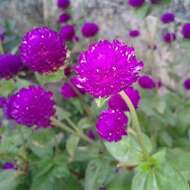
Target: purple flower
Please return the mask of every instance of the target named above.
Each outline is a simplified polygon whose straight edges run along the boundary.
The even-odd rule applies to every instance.
[[[87,38],[92,37],[93,37],[98,33],[99,29],[98,25],[94,23],[90,22],[87,22],[83,24],[81,31],[82,35]]]
[[[137,8],[140,7],[144,4],[145,0],[128,0],[128,4],[133,7]]]
[[[64,13],[60,15],[59,18],[59,22],[61,23],[65,23],[71,19],[71,18],[70,14],[66,13]]]
[[[187,23],[183,25],[181,32],[184,38],[189,39],[190,39],[190,23]]]
[[[2,40],[3,41],[5,37],[5,29],[4,28],[0,26],[0,44]]]
[[[188,90],[190,90],[190,78],[187,78],[184,82],[183,84],[185,89]]]
[[[69,7],[70,5],[70,0],[57,0],[57,6],[60,8],[65,9]]]
[[[6,98],[1,96],[0,97],[0,108],[3,108],[6,103]]]
[[[152,89],[156,87],[156,85],[154,81],[150,76],[146,75],[142,76],[141,76],[138,81],[139,84],[142,88],[147,89]]]
[[[35,126],[43,128],[51,127],[50,119],[55,113],[55,109],[54,107],[55,103],[53,100],[53,93],[45,90],[42,87],[38,86],[29,86],[28,88],[24,88],[20,89],[17,93],[9,97],[4,111],[7,118],[15,120],[18,124],[27,125],[25,126],[31,127],[35,125]]]
[[[117,95],[114,95],[109,99],[108,104],[109,108],[115,110],[125,111],[129,111],[129,109],[127,105],[119,94],[115,94]],[[140,96],[138,91],[131,87],[130,87],[126,89],[125,92],[128,96],[132,102],[135,108],[137,108],[140,100]]]
[[[7,162],[3,164],[2,168],[5,170],[11,170],[15,169],[15,168],[14,164],[10,162]]]
[[[62,66],[64,65],[64,62],[66,58],[66,48],[64,44],[62,42],[59,36],[56,32],[52,30],[47,27],[38,27],[40,28],[36,28],[29,32],[24,36],[21,44],[20,49],[21,58],[24,64],[34,72],[45,73],[56,71]]]
[[[61,87],[60,92],[62,96],[66,99],[68,99],[73,98],[78,96],[76,91],[76,89],[79,93],[84,94],[84,90],[80,88],[77,87],[75,83],[75,78],[71,78],[69,82],[65,82],[63,86]]]
[[[175,14],[170,12],[166,12],[163,14],[162,15],[160,18],[161,21],[165,24],[167,24],[173,22],[175,19]]]
[[[122,42],[115,40],[111,42],[107,40],[102,40],[98,42],[91,45],[90,46],[87,51],[81,53],[78,61],[78,65],[74,68],[77,73],[77,78],[84,90],[88,92],[95,97],[107,97],[120,91],[128,87],[135,82],[138,78],[139,71],[143,68],[143,63],[136,59],[135,53],[133,48],[129,47]]]
[[[116,142],[120,140],[123,136],[127,135],[127,131],[126,130],[128,122],[128,119],[126,115],[122,112],[115,110],[106,110],[102,112],[99,117],[96,124],[96,128],[99,135],[102,139],[110,142],[114,141]]]
[[[175,33],[171,32],[168,32],[163,35],[163,39],[166,43],[170,43],[176,40],[176,36]]]
[[[75,30],[74,25],[68,25],[70,24],[63,26],[60,30],[59,35],[60,33],[60,37],[62,41],[72,41],[74,39],[75,35]]]
[[[133,38],[135,38],[139,36],[140,35],[140,31],[138,30],[130,30],[129,32],[129,36]]]
[[[0,79],[8,79],[12,77],[18,73],[22,68],[22,65],[20,57],[21,56],[9,54],[1,54],[0,57]]]

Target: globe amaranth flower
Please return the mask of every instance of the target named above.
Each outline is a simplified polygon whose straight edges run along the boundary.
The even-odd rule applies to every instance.
[[[64,23],[68,22],[71,18],[71,15],[68,13],[64,13],[59,16],[59,21],[60,23]]]
[[[62,96],[66,99],[68,99],[73,98],[78,96],[78,94],[76,93],[84,94],[84,90],[82,88],[78,88],[75,83],[75,78],[71,78],[69,82],[65,82],[63,86],[61,87],[60,92]]]
[[[69,7],[70,5],[70,0],[57,0],[57,6],[60,8],[65,9]]]
[[[184,38],[189,39],[190,39],[190,23],[187,23],[183,25],[181,32]]]
[[[5,29],[4,28],[0,26],[0,43],[4,40],[5,36]]]
[[[83,24],[81,31],[82,35],[87,38],[92,37],[93,37],[98,33],[99,29],[98,25],[94,23],[90,22],[87,22]]]
[[[135,38],[139,36],[140,35],[140,31],[138,30],[130,30],[129,32],[129,36],[133,38]]]
[[[129,109],[127,105],[120,95],[118,94],[111,96],[109,100],[108,101],[108,105],[110,109],[115,110],[125,111],[129,111]],[[134,107],[137,108],[139,104],[140,100],[140,96],[138,91],[131,87],[130,87],[126,89],[125,92],[128,96],[133,104]]]
[[[137,8],[140,7],[144,4],[145,0],[128,0],[128,4],[133,7]]]
[[[14,164],[10,162],[5,162],[7,163],[4,163],[2,167],[4,171],[5,170],[11,170],[15,169],[15,165]]]
[[[175,19],[175,14],[171,12],[165,12],[165,13],[161,15],[160,20],[165,24],[167,24],[173,22]]]
[[[185,89],[188,90],[190,90],[190,78],[187,78],[184,82],[183,84]]]
[[[67,24],[69,25],[64,25],[60,30],[59,34],[62,41],[72,41],[75,37],[75,30],[74,25],[73,25]]]
[[[20,52],[21,58],[24,64],[30,69],[35,72],[43,73],[47,73],[51,72],[56,71],[62,66],[63,66],[66,58],[66,48],[59,36],[56,32],[47,27],[40,27],[32,30],[25,35],[20,46]]]
[[[106,40],[102,40],[98,42],[91,45],[90,46],[87,51],[81,53],[78,62],[77,66],[74,68],[77,73],[77,77],[80,82],[80,86],[82,86],[86,92],[89,92],[92,96],[97,97],[107,97],[120,91],[128,87],[135,82],[138,78],[139,71],[143,68],[143,63],[136,59],[135,53],[133,48],[129,47],[122,42],[115,40],[112,42]]]
[[[96,126],[97,132],[102,139],[110,142],[114,141],[116,142],[120,140],[123,136],[127,135],[127,131],[126,130],[128,122],[128,118],[127,117],[124,113],[117,110],[104,110],[100,115],[97,121]]]
[[[169,43],[170,43],[176,40],[176,36],[175,33],[171,32],[168,32],[164,34],[163,37],[164,42]]]
[[[151,77],[147,75],[144,75],[140,77],[138,81],[138,82],[141,87],[141,88],[148,89],[152,89],[156,87],[156,83],[154,81]]]
[[[22,63],[20,57],[21,56],[9,54],[1,54],[0,57],[0,79],[8,79],[12,77],[18,73],[20,70],[21,72],[22,67]]]
[[[0,97],[0,108],[3,108],[6,103],[6,98],[1,96]]]
[[[15,120],[18,124],[21,124],[29,127],[36,126],[40,128],[44,128],[51,127],[51,122],[50,120],[53,115],[54,117],[55,111],[53,97],[53,93],[45,90],[42,87],[38,86],[30,86],[27,88],[23,88],[19,90],[19,91],[8,98],[4,111],[7,118]]]

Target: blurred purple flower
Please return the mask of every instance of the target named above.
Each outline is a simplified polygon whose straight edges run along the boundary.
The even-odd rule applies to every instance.
[[[21,56],[9,54],[1,54],[0,57],[0,79],[8,79],[12,77],[18,73],[22,69],[22,65],[20,57]]]
[[[47,27],[39,27],[41,28],[36,28],[27,33],[23,38],[22,42],[20,46],[20,52],[21,58],[24,64],[30,69],[35,72],[43,73],[47,73],[51,72],[56,71],[61,67],[63,66],[66,58],[66,53],[67,53],[65,45],[62,42],[59,36],[56,32],[52,30]]]
[[[190,23],[187,23],[183,25],[181,32],[184,38],[189,39],[190,39]]]
[[[152,89],[156,87],[156,85],[154,81],[151,77],[147,75],[144,75],[140,77],[138,81],[138,82],[141,87],[141,88],[148,89]]]
[[[71,18],[71,15],[68,13],[64,13],[59,16],[59,21],[60,23],[64,23],[68,22]]]
[[[1,25],[0,28],[0,44],[2,40],[3,41],[5,37],[5,30]]]
[[[62,26],[62,28],[61,28],[59,33],[60,35],[60,37],[63,42],[66,41],[72,41],[74,39],[75,35],[75,30],[74,25],[67,24],[69,25]]]
[[[57,0],[57,6],[60,8],[65,9],[69,7],[70,5],[70,0]]]
[[[160,19],[164,24],[168,24],[169,23],[174,22],[175,18],[175,14],[171,12],[165,12],[165,13],[161,15]]]
[[[175,33],[171,32],[168,32],[163,35],[163,39],[166,43],[170,43],[176,40],[176,36]]]
[[[114,141],[116,142],[120,140],[123,136],[127,135],[127,131],[126,130],[128,122],[128,119],[126,115],[122,112],[114,110],[104,110],[100,115],[97,121],[96,126],[97,132],[102,139],[110,142]]]
[[[3,108],[6,103],[6,98],[1,96],[0,97],[0,108]]]
[[[4,163],[2,167],[4,171],[5,170],[11,170],[15,169],[15,165],[14,164],[10,162],[5,162],[7,163]]]
[[[87,22],[83,24],[81,31],[82,35],[87,38],[92,37],[93,37],[98,33],[99,29],[98,25],[94,23],[90,22]]]
[[[190,90],[190,78],[187,78],[184,82],[183,84],[185,89],[188,90]]]
[[[84,88],[85,91],[89,92],[92,96],[97,97],[107,97],[113,94],[117,93],[123,89],[127,88],[137,80],[139,76],[139,72],[143,67],[143,63],[136,58],[135,54],[134,49],[128,46],[122,42],[115,40],[111,42],[107,40],[102,40],[90,45],[88,49],[80,54],[77,65],[74,70],[78,73],[77,78],[80,83],[80,86]]]
[[[133,38],[135,38],[139,36],[140,35],[140,31],[138,30],[130,30],[129,32],[129,36]]]
[[[96,134],[92,129],[88,129],[86,133],[88,137],[92,140],[95,140],[96,138]]]
[[[140,7],[144,4],[145,0],[128,0],[128,4],[133,7],[137,8]]]

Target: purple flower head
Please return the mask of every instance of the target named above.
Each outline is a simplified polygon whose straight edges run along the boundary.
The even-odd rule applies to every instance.
[[[135,54],[134,49],[128,46],[122,42],[115,40],[111,42],[107,40],[102,40],[98,42],[91,45],[90,46],[87,51],[81,53],[78,61],[78,65],[74,68],[78,75],[77,76],[79,82],[80,80],[80,86],[81,86],[94,97],[107,97],[120,91],[128,87],[135,82],[138,78],[139,71],[143,68],[143,63],[136,58]]]
[[[127,117],[124,113],[117,110],[104,110],[100,115],[97,121],[96,126],[97,132],[102,139],[110,142],[114,141],[116,142],[120,140],[123,136],[127,135],[127,131],[126,130],[128,122],[128,118]]]
[[[145,0],[128,0],[128,4],[133,7],[137,8],[140,7],[144,4]]]
[[[70,24],[63,26],[60,30],[59,35],[60,33],[60,37],[62,41],[72,41],[74,39],[75,35],[75,30],[74,25],[71,25]]]
[[[5,29],[4,28],[0,26],[0,44],[2,40],[3,41],[5,37]]]
[[[185,89],[188,90],[190,90],[190,78],[187,78],[184,82],[183,84]]]
[[[187,23],[183,25],[181,32],[184,38],[189,39],[190,39],[190,23]]]
[[[152,89],[156,87],[156,85],[154,81],[150,76],[146,75],[142,76],[141,76],[138,81],[138,82],[141,87],[141,88],[148,89]]]
[[[99,29],[98,25],[94,23],[90,22],[87,22],[83,24],[81,31],[82,35],[87,38],[92,37],[93,37],[98,33]]]
[[[71,15],[68,13],[64,13],[60,15],[59,18],[59,22],[61,23],[65,23],[71,19]]]
[[[76,91],[76,89],[79,93],[84,94],[84,90],[80,88],[77,87],[75,83],[75,78],[71,78],[69,82],[65,82],[63,86],[61,87],[60,92],[62,96],[66,99],[68,99],[73,98],[78,96]]]
[[[119,94],[115,94],[117,95],[114,95],[109,99],[108,104],[109,108],[115,110],[125,111],[129,111],[129,108],[128,107],[122,98]],[[139,92],[133,88],[131,87],[130,87],[126,89],[125,92],[128,96],[132,102],[135,108],[137,108],[139,104],[140,98]]]
[[[17,93],[9,97],[9,98],[5,107],[5,114],[8,119],[12,119],[16,121],[17,123],[31,127],[35,125],[36,126],[40,128],[46,128],[51,127],[51,123],[50,120],[52,116],[54,116],[55,112],[55,108],[54,107],[55,103],[53,100],[53,93],[45,90],[42,87],[38,86],[29,86],[28,88],[24,88],[20,89]]]
[[[0,57],[0,79],[8,79],[12,77],[18,73],[22,69],[22,65],[20,57],[21,56],[9,54],[1,54]]]
[[[173,22],[175,19],[175,14],[170,12],[166,12],[163,14],[162,15],[160,18],[161,21],[165,24],[167,24]]]
[[[24,64],[34,72],[45,73],[56,71],[62,66],[64,65],[64,62],[66,58],[66,48],[64,44],[62,42],[59,36],[56,32],[52,30],[47,27],[40,27],[34,29],[29,32],[24,36],[21,44],[20,49],[21,58]]]
[[[15,165],[14,164],[10,162],[7,162],[3,164],[2,168],[5,170],[11,170],[15,169]]]
[[[70,0],[57,0],[57,6],[60,8],[65,9],[69,7],[70,5]]]
[[[6,98],[1,96],[0,97],[0,108],[3,108],[6,103]]]
[[[133,38],[135,38],[139,36],[140,35],[140,31],[138,30],[130,30],[129,32],[129,36]]]
[[[170,43],[176,40],[176,36],[175,33],[171,32],[167,32],[169,33],[165,33],[163,36],[163,40],[167,43]]]

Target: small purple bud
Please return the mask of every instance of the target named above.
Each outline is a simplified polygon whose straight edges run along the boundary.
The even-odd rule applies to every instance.
[[[140,36],[140,31],[138,30],[130,30],[129,32],[129,36],[133,38],[135,38],[139,36]]]
[[[70,5],[70,0],[57,0],[57,6],[60,8],[65,9],[69,7]]]
[[[185,89],[188,90],[190,90],[190,78],[187,78],[184,82],[183,84]]]
[[[163,14],[162,15],[160,18],[161,21],[165,24],[167,24],[173,22],[175,19],[175,14],[171,12],[167,12]]]
[[[92,37],[93,37],[98,33],[99,29],[98,25],[94,23],[90,22],[87,22],[83,24],[81,31],[82,35],[87,38]]]
[[[7,162],[3,164],[2,168],[5,170],[11,170],[15,169],[15,167],[13,163]]]
[[[95,140],[96,138],[96,133],[91,129],[89,129],[89,131],[88,129],[86,133],[87,135],[90,139]]]
[[[175,33],[169,32],[167,34],[166,32],[163,36],[163,40],[167,43],[170,43],[176,40],[176,36]]]
[[[60,30],[59,35],[60,33],[60,37],[62,41],[72,41],[74,39],[75,35],[75,30],[74,25],[71,25],[70,24],[63,26]]]
[[[64,23],[68,22],[71,18],[71,15],[67,13],[64,13],[59,16],[59,21],[60,23]]]
[[[128,4],[133,7],[137,8],[140,7],[144,4],[145,0],[128,0]]]
[[[146,75],[142,76],[141,76],[138,81],[138,82],[141,87],[141,88],[146,89],[153,89],[157,86],[156,85],[154,81],[150,76]]]
[[[0,42],[4,40],[5,36],[5,30],[1,25],[0,27]]]
[[[181,32],[184,38],[189,39],[190,39],[190,23],[187,23],[183,25]]]

